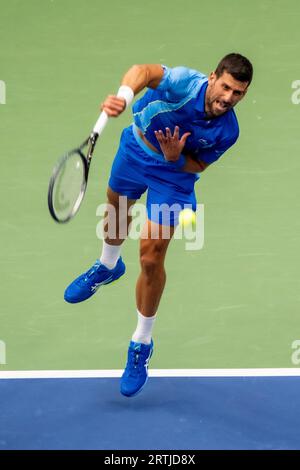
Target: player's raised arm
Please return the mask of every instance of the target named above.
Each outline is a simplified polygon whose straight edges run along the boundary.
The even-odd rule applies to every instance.
[[[139,92],[146,87],[152,88],[156,88],[159,84],[163,76],[164,71],[162,66],[159,64],[145,64],[141,65],[136,65],[132,66],[124,76],[122,80],[122,85],[129,86],[133,90],[135,95]]]
[[[155,88],[159,85],[164,73],[163,67],[159,64],[144,64],[142,65],[133,65],[125,74],[122,79],[120,88],[117,96],[115,95],[108,95],[104,102],[101,104],[101,109],[106,112],[109,117],[118,117],[126,108],[126,103],[131,102],[134,96],[146,87]]]

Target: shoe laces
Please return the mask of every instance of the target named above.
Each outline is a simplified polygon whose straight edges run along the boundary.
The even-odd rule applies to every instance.
[[[141,348],[140,346],[135,348],[130,348],[128,356],[128,366],[129,372],[131,376],[137,376],[144,366],[143,355],[141,352]]]
[[[101,265],[101,262],[97,260],[93,266],[87,271],[85,276],[86,278],[90,278],[98,269]]]
[[[82,276],[78,279],[77,283],[78,285],[82,285],[86,282],[87,282],[89,278],[93,276],[93,275],[98,269],[101,265],[101,264],[100,260],[97,260],[91,268]]]

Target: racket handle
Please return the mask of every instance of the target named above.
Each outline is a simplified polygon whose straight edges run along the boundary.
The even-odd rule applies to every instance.
[[[116,96],[124,98],[126,102],[126,107],[128,107],[132,101],[134,97],[134,93],[132,89],[129,86],[125,85],[121,85]],[[107,113],[103,110],[94,126],[93,133],[100,135],[105,127],[109,119]]]
[[[106,112],[104,111],[102,111],[93,129],[93,133],[100,135],[104,129],[108,121],[108,116]]]

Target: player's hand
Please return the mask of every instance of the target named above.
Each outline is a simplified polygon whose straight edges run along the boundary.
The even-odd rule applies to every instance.
[[[126,106],[126,102],[124,98],[118,97],[114,95],[108,95],[104,102],[101,105],[101,110],[106,112],[109,117],[117,117],[125,110]]]
[[[175,126],[174,132],[173,136],[169,128],[166,128],[166,134],[164,134],[162,130],[154,131],[156,137],[166,160],[171,162],[175,162],[179,159],[188,137],[192,133],[188,132],[182,135],[181,139],[179,139],[179,127]]]

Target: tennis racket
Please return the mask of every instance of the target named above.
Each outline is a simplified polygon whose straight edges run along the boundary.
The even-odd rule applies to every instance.
[[[81,146],[72,150],[59,159],[53,170],[52,175],[50,179],[48,191],[48,205],[50,213],[54,220],[59,223],[66,223],[75,216],[79,209],[85,194],[87,186],[90,165],[97,140],[106,126],[108,119],[106,112],[102,111],[97,121],[89,138],[84,141]]]

